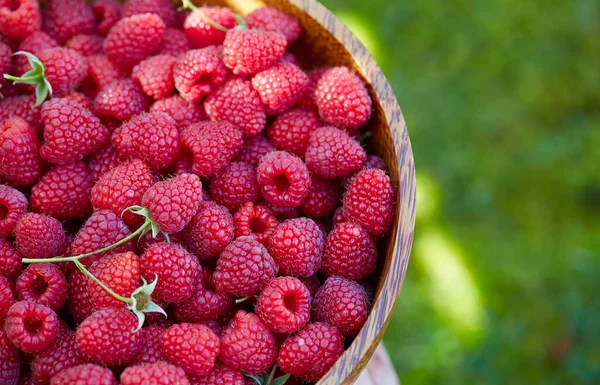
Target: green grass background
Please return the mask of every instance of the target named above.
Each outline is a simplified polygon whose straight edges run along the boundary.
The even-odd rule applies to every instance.
[[[405,284],[385,340],[403,384],[600,384],[600,2],[596,0],[368,0],[321,0],[362,39],[382,67],[394,89],[407,121],[417,166],[418,210],[414,247]]]

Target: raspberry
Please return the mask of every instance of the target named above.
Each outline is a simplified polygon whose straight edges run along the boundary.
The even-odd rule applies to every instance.
[[[219,122],[202,122],[191,125],[181,133],[181,145],[184,150],[193,157],[193,171],[200,176],[208,177],[213,175],[226,165],[231,161],[242,144],[242,134],[236,127],[225,121]]]
[[[94,180],[98,180],[103,174],[111,170],[119,165],[124,162],[126,158],[120,155],[114,148],[111,143],[91,155],[88,162],[88,168],[92,175]]]
[[[7,312],[5,323],[5,330],[8,337],[15,346],[27,353],[33,353],[42,351],[51,345],[57,336],[59,331],[59,319],[52,309],[42,305],[26,301],[22,301],[14,304]]]
[[[311,304],[313,299],[321,285],[319,279],[315,276],[312,276],[308,277],[298,277],[299,280],[306,286],[309,291],[310,295],[310,298]]]
[[[8,240],[0,238],[0,274],[12,279],[16,277],[20,273],[22,266],[21,261],[22,257]]]
[[[277,361],[279,366],[283,371],[294,375],[305,381],[316,382],[327,373],[344,351],[344,340],[340,332],[335,327],[322,323],[319,322],[308,325],[295,336],[291,336],[282,344]]]
[[[80,106],[85,108],[90,111],[93,111],[93,104],[92,100],[85,95],[81,93],[77,92],[73,92],[69,94],[64,96],[62,99],[67,100],[79,105]]]
[[[257,136],[244,139],[244,143],[239,151],[235,160],[244,162],[256,168],[259,164],[263,156],[270,152],[275,150],[275,148],[271,142],[265,137],[261,135],[257,135]]]
[[[189,385],[189,382],[184,371],[179,367],[169,364],[166,362],[158,362],[151,364],[147,364],[129,367],[123,371],[120,377],[121,385],[159,385],[163,384],[176,385]]]
[[[299,38],[302,33],[302,29],[298,21],[294,18],[289,16],[275,8],[267,7],[262,7],[252,12],[245,18],[249,28],[267,31],[277,32],[285,36],[288,45],[291,44]]]
[[[12,73],[12,66],[13,68],[12,59],[13,50],[7,45],[1,42],[0,43],[0,75]],[[0,88],[4,87],[5,91],[8,84],[9,84],[8,80],[1,76],[0,79]]]
[[[19,117],[15,116],[0,122],[0,177],[4,177],[13,185],[19,187],[32,185],[40,176],[42,171],[42,167],[39,156],[39,150],[40,144],[35,132],[27,122]]]
[[[176,12],[173,4],[168,0],[127,0],[124,5],[122,11],[123,17],[129,17],[135,15],[147,13],[152,13],[158,15],[163,21],[166,26],[173,26],[176,21]]]
[[[261,188],[263,195],[266,200],[274,205],[285,207],[299,207],[307,193],[311,183],[310,175],[306,166],[299,157],[283,151],[274,151],[265,155],[261,160],[257,169],[257,180]]]
[[[162,99],[153,103],[149,111],[151,112],[164,112],[174,119],[180,129],[182,129],[192,124],[206,119],[206,115],[201,105],[192,103],[184,99],[177,95]]]
[[[213,202],[205,201],[200,204],[197,214],[192,219],[185,231],[185,243],[188,249],[197,257],[202,260],[217,257],[232,240],[234,236],[234,225],[233,218],[227,209]]]
[[[247,202],[235,213],[234,217],[235,233],[236,237],[253,235],[262,245],[267,245],[270,237],[279,223],[274,215],[267,207],[260,205],[255,205],[251,202]]]
[[[59,43],[45,32],[37,31],[28,36],[20,42],[18,51],[30,52],[34,55],[38,55],[43,50],[50,48],[58,47]],[[22,55],[18,55],[14,57],[14,68],[17,76],[21,76],[31,69],[31,66],[26,56]]]
[[[274,333],[295,333],[306,325],[310,318],[310,294],[306,286],[296,278],[290,277],[279,277],[270,281],[259,295],[256,305],[256,313],[263,323]]]
[[[145,94],[156,100],[162,99],[172,95],[175,90],[175,86],[173,76],[173,71],[176,60],[172,55],[156,55],[144,60],[134,67],[132,73],[132,79],[141,86]]]
[[[85,359],[77,349],[75,333],[70,330],[58,335],[53,345],[48,349],[36,355],[31,363],[32,377],[36,380],[47,383],[55,376],[68,369],[85,363]]]
[[[125,364],[134,359],[139,349],[141,341],[140,333],[135,332],[138,322],[136,317],[129,311],[123,308],[108,308],[96,312],[91,315],[82,322],[76,332],[77,346],[82,354],[94,361],[106,365],[112,366]]]
[[[384,160],[378,156],[376,155],[368,154],[364,166],[364,168],[371,169],[378,169],[383,171],[387,171],[387,166]]]
[[[8,385],[16,384],[19,380],[19,353],[16,347],[10,341],[5,330],[0,329],[0,375],[3,382]]]
[[[91,82],[91,88],[95,91],[101,90],[103,87],[112,82],[126,77],[125,73],[118,67],[105,55],[94,55],[89,57],[88,58],[88,82]],[[118,94],[118,88],[113,86],[112,90]],[[139,112],[144,111],[142,107]]]
[[[245,30],[234,29],[227,32],[223,45],[223,60],[226,66],[233,70],[233,74],[244,76],[256,74],[267,69],[272,66],[284,55],[287,43],[285,37],[279,33],[244,29]]]
[[[49,258],[55,256],[62,249],[65,242],[65,235],[61,223],[56,219],[45,215],[33,213],[28,213],[20,219],[15,228],[16,249],[26,258]]]
[[[221,337],[221,352],[219,355],[220,360],[226,365],[234,369],[237,369],[249,374],[259,374],[268,369],[274,364],[277,357],[277,348],[273,335],[255,314],[238,311],[234,318],[224,330]]]
[[[245,236],[236,239],[227,246],[221,254],[217,262],[216,270],[213,275],[213,282],[218,292],[240,296],[250,296],[256,294],[266,283],[277,275],[278,269],[277,265],[265,247],[257,241],[254,236]]]
[[[319,322],[324,322],[339,329],[345,337],[354,335],[358,333],[367,319],[369,305],[367,293],[358,283],[339,277],[329,277],[321,287],[315,296],[312,305],[312,320]]]
[[[377,261],[377,249],[375,244],[369,234],[358,225],[353,223],[348,222],[337,225],[330,233],[327,239],[323,256],[322,272],[328,275],[340,276],[347,279],[356,281],[370,274],[375,270]]]
[[[197,280],[195,290],[191,297],[184,302],[180,303],[174,305],[174,314],[177,320],[181,322],[197,323],[201,323],[208,320],[216,320],[222,317],[229,309],[232,301],[230,296],[216,292],[211,282],[212,274],[210,270],[203,268],[201,277]]]
[[[141,341],[139,353],[132,364],[154,363],[160,361],[166,361],[167,359],[163,352],[160,344],[160,340],[165,328],[157,325],[153,325],[142,328],[140,331]]]
[[[58,166],[45,174],[37,184],[33,186],[30,197],[31,209],[36,212],[52,216],[59,219],[80,218],[89,215],[92,211],[92,206],[90,200],[90,196],[94,181],[85,163],[81,161],[62,166]]]
[[[158,225],[161,230],[167,233],[176,233],[184,229],[197,212],[202,198],[202,185],[198,176],[193,174],[181,174],[171,179],[157,183],[148,189],[144,195],[141,202],[143,207],[145,207],[149,210],[151,219]]]
[[[199,14],[199,12],[227,29],[234,28],[237,23],[232,12],[229,8],[209,7],[200,7],[198,13],[193,12],[188,15],[184,23],[184,29],[191,45],[195,48],[203,48],[209,46],[222,44],[225,39],[225,33],[215,28],[206,22]]]
[[[333,179],[326,179],[313,175],[311,186],[300,208],[301,212],[305,215],[312,218],[322,218],[329,217],[336,209],[339,206],[341,197],[339,183]]]
[[[158,280],[153,296],[154,295],[168,302],[177,303],[182,302],[191,296],[195,288],[196,282],[199,279],[202,269],[197,259],[190,254],[180,245],[167,243],[158,243],[150,246],[140,258],[141,267],[143,275],[148,282],[152,282],[157,276]]]
[[[308,147],[305,154],[306,164],[310,171],[324,178],[331,178],[348,175],[362,167],[366,159],[366,153],[358,141],[355,140],[342,130],[332,127],[322,127],[315,130],[311,133]]]
[[[37,0],[2,0],[0,3],[0,30],[9,38],[18,40],[22,40],[33,33],[40,30],[41,24],[41,16]]]
[[[157,55],[171,55],[175,57],[180,55],[190,50],[191,46],[185,33],[181,30],[173,28],[167,28],[164,33],[162,41],[159,47],[156,52]]]
[[[289,152],[301,157],[304,157],[307,148],[309,143],[310,134],[316,129],[323,126],[316,112],[309,110],[293,109],[278,116],[268,130],[268,135],[272,143],[277,149]]]
[[[346,216],[345,216],[344,212],[343,207],[338,207],[334,213],[332,220],[332,226],[335,226],[340,223],[347,222]]]
[[[225,82],[227,74],[227,69],[215,51],[211,49],[195,49],[187,52],[179,57],[174,67],[174,76],[175,86],[183,98],[191,102],[200,102],[203,98]]]
[[[18,278],[16,284],[16,289],[19,300],[40,304],[48,307],[55,311],[59,309],[65,302],[67,298],[67,281],[58,267],[50,263],[36,263],[27,267]]]
[[[110,133],[101,123],[99,119],[88,110],[72,102],[60,99],[53,99],[44,103],[41,110],[41,115],[44,122],[44,134],[45,142],[40,150],[40,155],[51,162],[57,164],[67,164],[80,159],[92,153],[106,144]]]
[[[395,194],[389,178],[384,171],[376,169],[366,169],[361,171],[353,178],[348,187],[343,199],[343,207],[345,216],[349,221],[357,223],[365,230],[374,235],[379,235],[384,233],[390,226],[393,220],[394,195]]]
[[[27,206],[28,204],[27,199],[23,193],[7,185],[0,185],[0,238],[7,238],[12,236],[15,227],[20,218],[27,212]],[[0,267],[0,274],[2,271],[2,267]]]
[[[266,116],[265,107],[261,101],[259,93],[252,88],[252,83],[247,80],[239,78],[233,78],[227,82],[207,97],[204,104],[207,114],[212,120],[219,121],[224,120],[229,122],[237,127],[247,136],[256,136],[263,130],[266,124]]]
[[[95,26],[95,20],[93,11],[83,0],[49,0],[46,4],[45,9],[44,28],[46,32],[60,43],[64,42],[71,37],[80,34],[90,34],[94,32]]]
[[[152,184],[153,178],[147,165],[138,159],[134,159],[123,164],[105,173],[98,181],[92,190],[91,199],[93,205],[96,210],[101,209],[109,209],[119,217],[125,209],[131,206],[140,204],[143,196],[146,191]],[[134,224],[139,222],[140,217],[130,212],[126,212],[123,216],[126,223],[130,224]]]
[[[233,369],[223,365],[218,364],[205,376],[189,376],[190,385],[245,385],[245,381],[244,376],[241,371]]]
[[[69,291],[68,292],[68,301],[69,311],[77,323],[81,323],[93,313],[93,303],[91,293],[88,292],[88,278],[77,269],[70,274],[68,284]]]
[[[94,364],[86,364],[73,367],[61,372],[50,380],[50,385],[110,385],[118,385],[111,370]]]
[[[141,275],[140,258],[132,252],[128,252],[110,255],[94,262],[89,269],[92,274],[117,294],[127,298],[131,297],[132,293],[140,286]],[[116,308],[125,307],[125,303],[115,298],[99,285],[92,280],[88,280],[87,286],[92,298],[93,307],[96,311],[105,308]]]
[[[300,68],[293,64],[289,63],[280,63],[269,68],[257,74],[252,80],[253,88],[258,92],[263,103],[266,107],[267,114],[272,115],[276,115],[285,111],[294,105],[302,95],[305,88],[308,84],[309,80],[307,76]]]
[[[175,121],[165,113],[155,112],[136,116],[116,129],[112,136],[112,142],[113,146],[119,153],[122,157],[138,158],[146,162],[151,168],[158,169],[163,169],[169,166],[178,154],[179,150],[179,133]]]
[[[159,232],[155,238],[151,231],[149,231],[138,238],[136,250],[139,255],[143,254],[150,246],[159,243],[167,242],[177,244],[182,244],[184,239],[184,234],[181,232],[174,234],[170,234],[169,237],[170,242],[168,242],[164,234],[164,233]]]
[[[115,0],[97,0],[92,4],[92,9],[96,19],[97,23],[97,32],[102,36],[106,36],[110,30],[121,18],[121,4]]]
[[[105,117],[113,117],[119,120],[127,120],[135,115],[140,114],[148,108],[149,102],[140,87],[135,84],[129,79],[116,80],[102,87],[95,100],[95,111],[97,115]]]
[[[72,37],[65,43],[65,47],[73,50],[79,53],[84,56],[89,56],[101,54],[103,53],[103,38],[97,35],[81,34]]]
[[[4,99],[0,98],[0,123],[3,121],[12,117],[19,117],[26,120],[40,137],[43,132],[43,126],[40,114],[40,107],[35,107],[36,99],[35,95],[21,95],[17,96],[5,97]],[[14,58],[17,59],[22,57],[20,55]]]
[[[246,202],[253,202],[257,200],[260,194],[259,186],[256,180],[256,172],[254,167],[242,162],[233,162],[226,166],[216,175],[212,178],[210,186],[210,193],[215,202],[226,207],[231,210],[235,210]]]
[[[4,325],[5,318],[7,313],[9,309],[15,302],[15,298],[11,287],[12,283],[9,279],[4,276],[0,274],[0,325]],[[2,373],[2,370],[0,366],[0,373]]]
[[[334,67],[324,72],[318,81],[314,94],[314,99],[318,108],[320,115],[325,122],[331,125],[342,128],[357,128],[363,125],[370,119],[372,103],[368,90],[361,79],[347,67]]]
[[[321,258],[325,244],[324,234],[313,220],[306,218],[297,218],[285,221],[279,225],[271,236],[269,242],[269,251],[279,266],[281,274],[307,277],[315,274],[321,264]]]
[[[166,26],[162,19],[158,15],[151,13],[145,13],[123,18],[114,25],[108,33],[104,42],[104,48],[109,58],[123,68],[131,68],[137,64],[142,60],[150,56],[158,47],[161,43]]]
[[[220,342],[219,337],[212,332],[206,325],[183,323],[181,324],[173,325],[164,332],[161,338],[161,345],[164,352],[171,362],[180,367],[187,373],[191,375],[204,375],[208,374],[215,364],[216,358],[220,350]]]

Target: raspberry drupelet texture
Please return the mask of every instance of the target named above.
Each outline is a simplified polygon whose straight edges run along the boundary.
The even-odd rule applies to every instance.
[[[183,26],[188,39],[193,48],[203,48],[209,46],[218,45],[222,44],[225,38],[225,33],[207,23],[202,16],[195,12],[191,12],[187,17]],[[228,29],[234,28],[237,23],[232,12],[229,8],[211,7],[202,7],[198,10],[208,18]]]
[[[78,104],[62,99],[53,99],[42,104],[41,114],[44,124],[44,136],[45,142],[40,150],[41,157],[55,164],[67,164],[80,159],[92,153],[106,144],[110,134],[108,130],[93,113]]]
[[[66,302],[67,296],[67,282],[63,274],[56,265],[49,263],[37,263],[28,266],[18,278],[16,282],[16,290],[19,300],[40,304],[48,307],[56,311]]]
[[[9,74],[13,73],[12,70],[13,66],[12,49],[7,45],[1,42],[0,43],[0,88],[6,90],[8,85],[9,85],[9,81],[2,76],[5,74]]]
[[[306,325],[310,318],[310,293],[304,284],[296,278],[290,277],[277,277],[268,283],[260,294],[256,304],[256,313],[263,323],[274,333],[295,333]]]
[[[92,8],[97,24],[96,28],[98,33],[102,36],[106,36],[110,30],[121,18],[121,3],[115,0],[97,0],[92,4]]]
[[[65,43],[65,47],[76,51],[82,55],[87,57],[88,56],[102,54],[103,52],[103,39],[101,36],[92,34],[79,34],[71,38]]]
[[[317,113],[311,110],[296,109],[292,109],[278,116],[268,129],[268,135],[272,143],[277,149],[289,152],[301,157],[304,157],[307,148],[309,143],[310,134],[316,129],[322,126],[322,124]]]
[[[93,303],[91,293],[88,292],[88,278],[76,268],[68,277],[68,304],[69,310],[75,321],[79,324],[85,320],[89,316],[93,313]]]
[[[335,226],[328,236],[326,240],[321,271],[328,276],[338,276],[352,280],[357,281],[365,277],[370,274],[375,270],[377,261],[377,250],[376,245],[369,234],[358,225],[350,222],[346,222]]]
[[[35,0],[18,0],[10,1],[4,0],[0,2],[0,30],[8,37],[12,39],[21,40],[34,33],[40,30],[41,24],[41,16],[39,7],[39,3]]]
[[[256,172],[254,167],[242,162],[232,162],[226,166],[216,175],[212,178],[210,186],[210,194],[216,203],[226,207],[231,210],[234,211],[246,202],[253,202],[257,200],[260,195],[260,190],[256,178]]]
[[[111,370],[107,368],[93,364],[84,364],[67,369],[61,372],[52,378],[49,385],[64,385],[83,384],[106,385],[118,385],[118,384]]]
[[[176,22],[176,10],[172,3],[168,0],[127,0],[124,4],[122,11],[123,17],[128,17],[139,14],[150,13],[157,14],[167,26],[173,26]]]
[[[0,238],[0,273],[10,279],[14,278],[20,273],[22,266],[21,260],[22,256],[17,251],[11,242],[5,239]]]
[[[160,112],[155,112],[136,116],[116,129],[112,136],[112,143],[114,148],[118,151],[121,156],[129,158],[137,158],[143,160],[153,169],[163,169],[169,166],[173,162],[179,151],[179,133],[175,121],[167,114]]]
[[[255,314],[242,311],[238,311],[233,319],[223,331],[221,337],[221,352],[219,355],[220,360],[226,365],[234,369],[237,369],[249,374],[259,374],[267,370],[274,364],[277,357],[277,349],[275,339],[273,335]]]
[[[258,92],[263,103],[266,107],[267,114],[272,115],[277,115],[287,110],[295,104],[302,95],[309,82],[307,75],[298,67],[291,63],[280,63],[269,68],[257,74],[252,80],[253,88]]]
[[[183,129],[192,124],[206,119],[206,115],[201,105],[192,103],[182,98],[178,95],[159,100],[153,103],[149,110],[151,112],[164,112],[174,119],[180,129]]]
[[[126,77],[125,72],[118,67],[104,54],[94,55],[87,58],[88,62],[88,79],[84,82],[84,86],[91,89],[90,93],[96,93],[108,84],[116,80],[122,79]],[[97,95],[89,95],[93,97]]]
[[[63,99],[70,101],[83,107],[90,111],[93,111],[93,101],[87,96],[79,92],[73,92],[69,94],[68,94],[63,97]]]
[[[277,275],[278,269],[277,265],[265,247],[257,241],[254,236],[247,236],[237,238],[226,247],[218,259],[216,269],[213,275],[213,282],[218,292],[241,296],[250,296],[258,293],[266,283]]]
[[[50,48],[58,47],[60,45],[56,40],[46,33],[41,31],[37,31],[28,36],[20,42],[18,51],[32,53],[33,55],[37,55],[44,50]],[[20,77],[32,68],[26,56],[22,55],[18,55],[14,57],[13,63],[15,74]]]
[[[105,257],[93,263],[89,269],[89,271],[109,288],[119,295],[129,298],[140,285],[141,279],[141,275],[140,258],[132,252],[114,254]],[[88,291],[91,295],[92,305],[95,310],[107,308],[125,308],[125,303],[115,298],[94,281],[88,279],[87,283]]]
[[[212,120],[219,121],[224,120],[230,122],[241,130],[245,135],[250,137],[258,135],[265,127],[267,119],[264,105],[259,94],[252,86],[252,82],[241,78],[232,78],[206,98],[204,105],[208,115]]]
[[[345,216],[349,221],[357,223],[365,230],[374,235],[381,235],[389,228],[393,220],[394,210],[393,211],[395,194],[389,177],[384,171],[376,169],[366,169],[361,171],[353,178],[348,187],[343,199],[343,207]]]
[[[187,373],[191,375],[207,375],[215,365],[215,361],[220,351],[220,340],[218,336],[205,325],[197,324],[182,323],[171,326],[164,332],[161,338],[161,345],[165,354],[172,363],[180,367]]]
[[[6,178],[10,185],[17,187],[29,186],[35,183],[42,173],[42,167],[39,155],[39,151],[40,145],[39,140],[34,130],[27,121],[15,115],[0,122],[0,177]]]
[[[337,209],[341,202],[340,184],[338,180],[334,179],[326,179],[313,175],[311,186],[300,208],[301,212],[305,215],[312,218],[322,218],[329,217]]]
[[[94,179],[96,181],[105,173],[116,167],[126,161],[127,159],[119,154],[110,142],[108,145],[98,150],[89,157],[88,164],[88,168]]]
[[[79,87],[79,86],[86,77],[88,72],[88,66],[87,59],[78,52],[72,49],[63,47],[55,47],[46,49],[38,53],[38,59],[43,63],[45,70],[45,77],[51,85],[54,96],[63,96],[69,94]]]
[[[245,385],[245,380],[242,372],[217,363],[217,365],[205,376],[189,376],[190,385]]]
[[[248,202],[241,207],[234,215],[235,236],[237,237],[253,235],[263,245],[268,245],[269,239],[272,234],[279,223],[277,219],[270,210],[265,206],[259,205],[255,205],[251,202]]]
[[[191,50],[178,57],[173,70],[175,86],[183,98],[191,102],[200,102],[205,96],[209,94],[225,82],[227,75],[227,68],[214,49],[208,48],[202,49]]]
[[[31,370],[33,379],[47,384],[51,379],[60,373],[72,367],[85,364],[85,359],[77,349],[76,342],[75,332],[69,330],[60,332],[52,346],[44,351],[37,354],[31,363]]]
[[[202,260],[217,257],[229,243],[233,240],[234,234],[234,223],[233,218],[229,211],[224,207],[210,201],[205,201],[200,204],[197,214],[192,219],[185,231],[185,244],[190,251],[198,258]]]
[[[329,277],[316,294],[312,303],[312,319],[318,322],[324,322],[337,328],[345,336],[351,336],[357,334],[364,324],[367,318],[369,305],[368,296],[362,286],[355,282],[341,277]]]
[[[229,310],[232,300],[230,296],[225,294],[219,293],[215,290],[211,281],[212,277],[212,272],[206,268],[203,267],[202,276],[197,280],[195,290],[191,297],[184,302],[174,305],[174,314],[176,319],[181,322],[197,323],[201,323],[208,320],[217,320],[223,316]]]
[[[162,350],[160,340],[162,335],[165,330],[165,327],[158,325],[151,325],[140,329],[140,337],[141,341],[139,353],[132,363],[136,365],[154,363],[160,361],[168,361]]]
[[[309,170],[319,176],[326,178],[331,178],[344,176],[348,175],[362,167],[366,159],[366,152],[358,142],[345,132],[334,127],[322,127],[315,130],[311,133],[308,146],[305,155],[306,164]]]
[[[296,207],[300,206],[310,187],[311,181],[310,175],[306,166],[300,158],[292,154],[282,151],[274,151],[263,156],[257,169],[257,179],[263,195],[266,200],[274,205],[284,207]]]
[[[185,32],[179,29],[171,28],[167,28],[164,33],[162,42],[156,52],[157,55],[171,55],[175,57],[180,55],[190,50],[191,46],[185,33]]]
[[[234,29],[227,32],[223,45],[223,60],[226,66],[230,68],[234,74],[244,76],[253,75],[265,70],[277,63],[285,52],[287,43],[285,37],[279,33],[257,30],[241,29]]]
[[[190,383],[183,369],[174,365],[173,365],[163,361],[155,363],[132,366],[124,370],[120,377],[120,385],[159,385],[163,384],[176,385],[189,385]]]
[[[175,85],[173,75],[173,69],[176,61],[175,57],[168,55],[155,55],[144,60],[134,67],[132,73],[132,78],[136,83],[140,85],[145,94],[156,100],[162,99],[172,95],[175,90]]]
[[[93,11],[88,4],[81,0],[49,0],[44,9],[44,30],[61,44],[71,37],[80,34],[89,34],[94,32],[95,26],[95,19]]]
[[[139,332],[135,332],[138,322],[134,314],[123,308],[108,308],[96,312],[92,314],[82,322],[76,332],[77,346],[82,354],[92,360],[101,364],[111,366],[126,364],[134,359],[139,349],[141,341]]]
[[[98,116],[105,117],[112,117],[118,120],[127,120],[145,111],[149,105],[149,101],[139,86],[129,79],[122,79],[113,81],[107,84],[100,90],[95,99],[95,111]]]
[[[30,125],[36,135],[41,137],[43,133],[43,125],[40,114],[40,107],[35,107],[36,99],[35,95],[28,95],[8,96],[6,94],[4,99],[0,98],[0,122],[8,119],[12,117],[19,117],[25,120]],[[22,57],[20,56],[14,58],[15,60]]]
[[[240,149],[235,159],[236,161],[240,161],[248,164],[256,168],[259,164],[263,156],[270,152],[276,150],[270,140],[262,135],[258,135],[253,137],[245,137],[243,146]]]
[[[286,38],[288,45],[296,41],[302,33],[302,29],[298,21],[292,17],[282,12],[275,8],[269,7],[261,7],[249,14],[246,18],[249,28],[280,33]]]
[[[14,304],[16,300],[12,288],[12,282],[5,276],[0,274],[0,324],[3,325],[8,311],[13,304]]]
[[[59,320],[55,312],[51,309],[42,305],[27,301],[22,301],[14,304],[7,312],[4,328],[10,341],[21,350],[27,353],[34,353],[42,351],[47,348],[53,343],[57,336],[59,331]]]
[[[296,376],[305,381],[316,382],[327,373],[344,351],[344,341],[340,332],[334,327],[323,323],[317,322],[307,325],[304,329],[294,336],[289,337],[281,346],[277,362],[280,368],[285,372]]]
[[[17,251],[26,258],[49,258],[57,255],[63,248],[65,241],[65,235],[61,223],[56,219],[45,215],[33,213],[28,213],[20,219],[15,228],[15,240]]]
[[[113,26],[107,35],[104,44],[104,48],[109,58],[120,66],[127,69],[131,68],[137,64],[142,60],[150,56],[161,44],[166,27],[164,22],[157,14],[151,13],[145,13],[123,18]]]
[[[13,345],[8,337],[6,332],[4,329],[0,329],[0,372],[2,380],[7,384],[17,384],[19,380],[20,367],[19,354],[18,349]]]
[[[15,227],[20,218],[27,212],[27,206],[28,204],[27,199],[23,193],[9,186],[0,184],[0,238],[7,238],[12,236]],[[0,267],[0,274],[2,271]]]

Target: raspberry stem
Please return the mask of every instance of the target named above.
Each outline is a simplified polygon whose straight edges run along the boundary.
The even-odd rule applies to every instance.
[[[132,299],[124,297],[116,293],[91,273],[82,263],[76,260],[72,262],[74,262],[77,267],[82,273],[95,282],[100,286],[107,292],[116,299],[120,301],[124,302],[128,304],[132,304]]]
[[[228,32],[229,29],[216,22],[207,16],[198,8],[193,4],[191,0],[182,0],[182,5],[183,9],[189,9],[191,10],[207,23],[213,27],[223,32]],[[244,19],[238,14],[234,13],[233,16],[236,20],[239,27],[243,28],[247,28],[247,25]]]
[[[26,56],[32,69],[20,77],[18,77],[4,73],[4,78],[13,81],[13,84],[29,84],[35,86],[36,100],[35,107],[40,106],[45,101],[47,97],[52,95],[53,91],[50,83],[46,77],[45,68],[42,62],[34,55],[28,52],[22,51],[17,51],[13,55],[21,55]]]

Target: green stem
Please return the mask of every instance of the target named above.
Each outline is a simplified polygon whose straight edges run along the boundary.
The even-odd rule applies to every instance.
[[[214,21],[207,16],[200,10],[189,0],[183,0],[183,8],[191,9],[194,13],[198,15],[200,18],[213,27],[223,32],[227,32],[229,30],[220,24]]]
[[[95,282],[116,299],[120,301],[124,302],[131,305],[132,301],[131,298],[127,298],[120,295],[116,293],[102,282],[89,271],[83,264],[77,260],[73,261],[77,267],[82,273]]]
[[[277,364],[275,364],[272,369],[267,381],[265,385],[271,385],[271,383],[272,383],[278,367]]]

